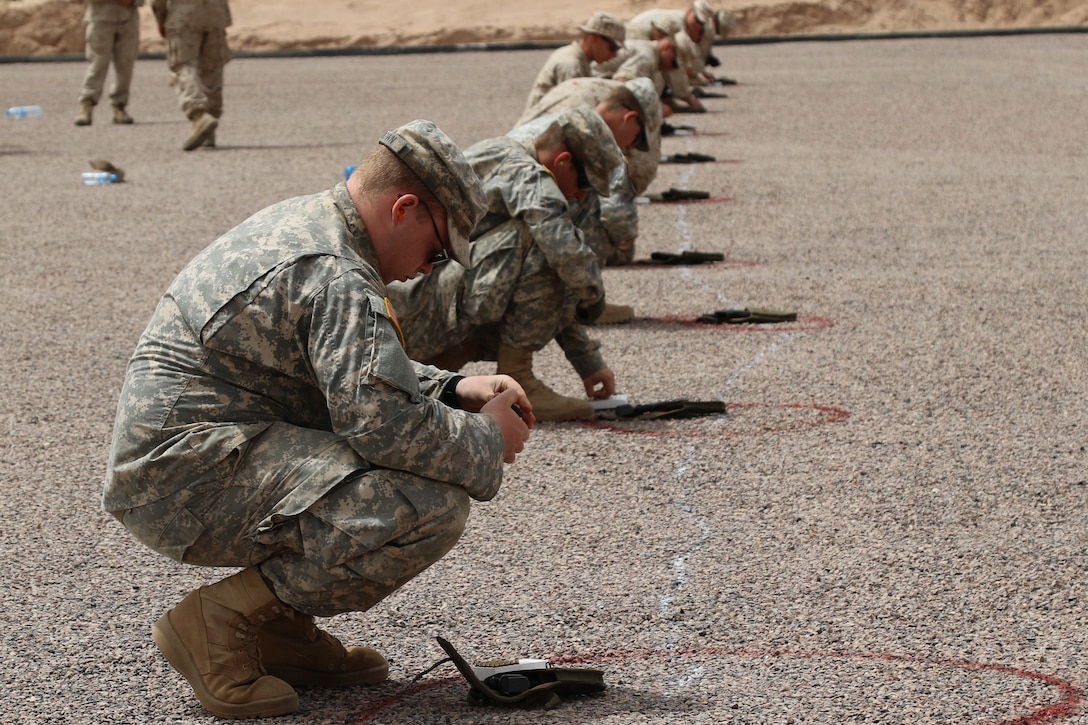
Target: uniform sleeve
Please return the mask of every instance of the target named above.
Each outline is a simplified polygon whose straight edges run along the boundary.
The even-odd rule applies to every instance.
[[[573,323],[561,331],[556,337],[556,341],[580,378],[585,378],[605,368],[606,364],[599,350],[600,346],[598,342],[589,337],[584,326]]]
[[[509,216],[522,219],[552,269],[567,286],[576,293],[581,303],[592,304],[600,300],[604,294],[602,274],[596,253],[586,242],[583,235],[571,218],[568,205],[555,182],[542,166],[536,165],[536,171],[522,169],[506,175],[511,184],[503,195],[509,206]]]
[[[616,168],[610,180],[611,196],[599,199],[601,222],[613,247],[626,245],[638,236],[638,211],[634,201],[635,192],[627,171],[627,165],[624,164]]]
[[[682,66],[681,68],[670,71],[665,74],[666,81],[669,88],[676,98],[683,99],[690,97],[693,93],[686,67]]]
[[[453,409],[424,393],[436,395],[451,374],[409,361],[392,320],[388,316],[383,299],[354,273],[346,273],[329,282],[314,298],[309,318],[304,322],[307,352],[316,381],[326,398],[333,430],[344,436],[360,455],[377,466],[397,469],[463,486],[475,500],[488,500],[497,493],[502,477],[504,446],[500,428],[489,416]]]

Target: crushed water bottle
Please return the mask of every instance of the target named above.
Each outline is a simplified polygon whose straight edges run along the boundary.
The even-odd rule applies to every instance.
[[[95,171],[91,172],[82,172],[82,181],[83,185],[99,185],[116,183],[120,180],[117,174],[104,171]]]
[[[5,111],[5,115],[9,118],[15,119],[34,118],[40,118],[43,113],[41,106],[35,105],[27,106],[16,106],[9,108]]]

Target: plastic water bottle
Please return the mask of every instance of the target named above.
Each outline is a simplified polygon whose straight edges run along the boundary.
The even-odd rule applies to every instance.
[[[34,118],[41,118],[43,113],[42,107],[37,105],[31,105],[27,106],[16,106],[9,108],[5,111],[5,115],[9,118],[15,119]]]
[[[103,171],[95,171],[91,172],[82,172],[82,181],[83,185],[98,185],[118,183],[118,176],[112,173]]]

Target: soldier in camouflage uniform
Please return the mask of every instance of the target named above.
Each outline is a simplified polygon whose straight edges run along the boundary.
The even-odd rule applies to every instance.
[[[591,417],[594,413],[588,401],[556,394],[532,374],[532,354],[555,339],[582,380],[587,395],[608,398],[615,390],[615,376],[580,323],[594,320],[604,306],[604,287],[597,256],[571,218],[568,200],[584,196],[589,190],[607,197],[611,175],[623,159],[609,129],[594,107],[573,109],[526,142],[506,136],[480,141],[465,152],[480,178],[488,199],[488,212],[472,236],[472,269],[447,267],[430,276],[391,286],[391,296],[402,323],[410,355],[455,370],[471,360],[497,360],[497,372],[514,377],[524,388],[538,419],[552,421]]]
[[[690,83],[688,70],[697,47],[683,31],[664,36],[660,31],[656,31],[656,37],[652,40],[633,38],[628,41],[620,64],[606,76],[622,81],[640,77],[650,78],[654,83],[665,106],[663,110],[666,118],[675,111],[687,109],[697,112],[704,112],[705,108],[694,95]]]
[[[583,105],[595,105],[611,129],[625,155],[627,163],[618,167],[611,184],[611,195],[603,198],[595,194],[587,195],[583,201],[572,203],[574,217],[590,245],[597,250],[601,265],[625,265],[633,261],[638,230],[638,215],[634,198],[644,193],[655,178],[660,158],[662,115],[662,106],[652,81],[647,78],[635,78],[624,83],[606,78],[576,78],[556,86],[518,120],[519,126]],[[639,109],[640,133],[634,143],[624,144],[616,127],[614,111],[608,109],[609,100],[618,88],[629,88]],[[613,305],[609,305],[596,324],[605,324]]]
[[[227,0],[152,0],[152,9],[157,22],[160,35],[167,40],[167,60],[181,109],[192,123],[192,128],[182,147],[187,152],[202,146],[214,147],[216,129],[223,110],[223,95],[224,67],[231,57],[225,31],[232,21]]]
[[[554,51],[549,57],[535,79],[526,104],[526,109],[530,108],[553,87],[567,79],[591,76],[591,63],[605,63],[614,58],[623,45],[625,38],[625,27],[623,21],[610,13],[596,12],[586,24],[578,27],[582,33],[579,39]]]
[[[711,53],[716,34],[716,18],[714,12],[706,0],[697,0],[687,9],[653,9],[644,11],[628,21],[626,28],[630,38],[655,39],[661,31],[668,35],[683,34],[677,38],[680,60],[677,72],[685,72],[686,82],[670,77],[670,87],[675,86],[674,92],[687,86],[706,85],[706,62]]]
[[[637,78],[649,78],[653,83],[660,99],[668,87],[665,73],[676,69],[677,48],[672,37],[666,36],[656,40],[629,39],[625,45],[624,53],[615,60],[621,61],[614,68],[602,69],[601,76],[623,82]],[[672,111],[666,106],[663,110],[666,116]]]
[[[191,593],[152,626],[153,639],[172,665],[186,677],[203,706],[222,717],[255,717],[289,713],[299,706],[294,686],[341,686],[384,681],[389,667],[379,652],[367,647],[347,647],[315,625],[313,617],[367,610],[443,556],[462,534],[471,499],[485,501],[497,494],[505,462],[514,462],[535,419],[522,387],[506,375],[465,377],[409,360],[385,285],[430,271],[443,258],[469,262],[468,236],[486,207],[479,181],[456,146],[430,122],[416,121],[386,134],[348,180],[323,193],[286,200],[259,212],[215,241],[182,270],[160,302],[130,361],[120,397],[102,504],[141,542],[171,558],[194,565],[245,567],[241,572]]]
[[[86,126],[92,123],[93,108],[99,101],[103,93],[106,76],[112,59],[114,74],[110,97],[113,110],[113,122],[119,124],[132,124],[134,119],[126,112],[134,66],[139,52],[139,20],[138,7],[144,4],[144,0],[90,0],[85,14],[86,30],[86,54],[89,64],[79,98],[80,110],[75,119],[75,126]]]

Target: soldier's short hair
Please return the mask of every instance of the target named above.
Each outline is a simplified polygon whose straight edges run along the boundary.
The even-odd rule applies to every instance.
[[[615,110],[623,109],[636,112],[640,121],[645,123],[646,119],[646,114],[636,95],[631,90],[628,86],[621,84],[613,87],[604,98],[602,102],[608,108]]]
[[[562,127],[556,122],[551,122],[547,128],[534,138],[534,146],[537,152],[548,149],[554,149],[565,144],[565,137]]]
[[[577,172],[579,188],[584,189],[590,188],[584,165],[578,156],[574,154],[567,141],[564,129],[559,122],[553,122],[541,133],[534,139],[534,145],[538,155],[544,150],[555,150],[561,147],[565,148],[571,155],[571,162]]]
[[[440,204],[433,193],[413,171],[387,147],[379,144],[372,149],[351,175],[358,177],[359,185],[363,195],[393,192],[414,194],[422,199],[427,205]]]

